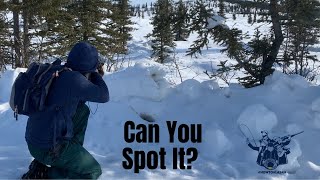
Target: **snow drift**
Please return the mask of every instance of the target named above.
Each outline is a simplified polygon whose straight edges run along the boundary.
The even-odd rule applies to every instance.
[[[238,86],[231,86],[227,88],[219,88],[216,82],[211,80],[202,82],[190,79],[175,86],[170,84],[167,79],[169,70],[164,66],[154,63],[141,62],[132,67],[103,76],[109,88],[111,100],[105,104],[88,103],[91,109],[91,113],[85,142],[85,146],[101,164],[103,171],[101,178],[105,179],[126,178],[142,178],[146,179],[163,178],[168,179],[231,178],[320,178],[320,156],[318,156],[320,144],[315,142],[320,138],[320,87],[312,86],[300,76],[289,76],[277,72],[268,78],[265,85],[250,89],[245,89]],[[8,103],[12,83],[16,77],[23,69],[7,70],[0,78],[0,158],[0,178],[19,178],[22,173],[26,171],[32,158],[28,152],[24,137],[25,127],[27,118],[21,115],[16,123]],[[199,154],[197,159],[193,164],[192,170],[174,170],[168,167],[173,162],[167,162],[168,166],[167,170],[143,170],[138,174],[134,174],[132,170],[126,170],[122,168],[122,149],[127,146],[136,149],[148,151],[157,150],[161,147],[197,147]],[[153,116],[160,127],[160,132],[166,132],[166,121],[175,121],[188,124],[193,123],[202,124],[202,143],[197,144],[187,143],[169,143],[167,133],[160,133],[160,143],[145,144],[137,143],[127,144],[123,138],[123,126],[126,121],[130,120],[136,123],[148,124],[135,113],[147,113]],[[291,152],[288,156],[289,163],[278,168],[289,172],[281,175],[259,174],[259,172],[264,169],[256,164],[257,152],[250,149],[246,144],[246,140],[239,128],[239,124],[245,124],[252,134],[248,138],[257,140],[261,138],[260,131],[264,130],[269,132],[270,136],[275,135],[282,136],[304,130],[303,134],[294,137],[290,145]]]

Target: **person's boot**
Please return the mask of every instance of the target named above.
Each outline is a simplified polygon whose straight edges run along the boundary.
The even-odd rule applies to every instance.
[[[48,167],[45,165],[34,159],[29,166],[29,171],[22,176],[21,179],[48,179]]]

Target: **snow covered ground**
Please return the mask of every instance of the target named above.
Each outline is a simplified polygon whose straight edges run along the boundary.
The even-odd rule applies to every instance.
[[[176,56],[182,75],[183,82],[181,83],[177,70],[167,64],[163,65],[150,61],[151,50],[148,41],[144,36],[152,30],[148,16],[146,19],[132,18],[136,23],[130,48],[130,52],[125,67],[116,72],[106,74],[104,78],[110,90],[110,102],[104,104],[88,103],[91,111],[85,142],[85,146],[101,164],[103,171],[101,179],[236,179],[244,178],[257,179],[320,179],[320,158],[319,154],[320,146],[318,142],[320,138],[320,87],[312,85],[299,76],[293,75],[289,76],[278,72],[267,78],[265,85],[249,89],[245,89],[233,82],[228,88],[222,81],[209,80],[203,71],[215,66],[219,60],[224,60],[228,58],[219,51],[222,47],[212,44],[198,59],[185,56],[185,52],[196,35],[192,35],[189,41],[183,42],[177,42]],[[26,170],[32,158],[29,153],[24,139],[24,135],[27,118],[20,115],[18,122],[14,120],[13,113],[8,104],[12,83],[22,69],[7,70],[0,76],[0,179],[15,179],[20,177]],[[303,131],[303,133],[294,137],[288,146],[291,152],[288,156],[288,164],[279,166],[277,170],[287,172],[283,174],[264,174],[258,172],[267,170],[255,163],[259,152],[251,150],[246,143],[247,136],[253,144],[262,137],[260,131],[268,131],[270,137],[277,136],[283,136]],[[165,171],[159,168],[152,170],[146,168],[138,173],[122,168],[122,162],[124,158],[122,152],[125,147],[129,147],[134,150],[155,151],[165,148],[167,152]],[[140,118],[139,113],[146,113],[152,116],[160,128],[160,143],[127,143],[124,139],[124,124],[130,120],[137,124],[151,124]],[[185,143],[176,142],[170,144],[166,121],[177,121],[178,125],[183,124],[202,124],[202,143],[189,142]],[[192,164],[192,170],[173,170],[172,149],[176,147],[195,147],[198,151],[198,157]],[[243,129],[238,126],[244,124],[248,127]]]

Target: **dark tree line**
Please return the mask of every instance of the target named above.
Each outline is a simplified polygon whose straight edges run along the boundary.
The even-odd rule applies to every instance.
[[[148,35],[153,51],[152,55],[158,62],[163,63],[171,59],[171,55],[174,51],[175,45],[174,41],[186,41],[191,33],[197,33],[198,37],[187,51],[188,55],[195,56],[212,41],[225,46],[223,52],[227,54],[229,58],[234,59],[237,63],[226,67],[227,62],[220,62],[221,68],[217,72],[232,71],[244,71],[247,76],[238,80],[247,87],[259,85],[264,83],[266,76],[271,75],[276,67],[281,68],[284,73],[293,73],[302,75],[312,80],[314,76],[314,69],[310,68],[318,59],[310,53],[310,47],[318,42],[320,31],[320,3],[316,0],[254,0],[250,1],[230,0],[203,0],[187,1],[159,0],[155,3],[148,3],[134,6],[130,6],[128,0],[50,0],[46,1],[36,0],[13,0],[7,1],[1,0],[0,5],[0,71],[8,65],[14,67],[26,67],[31,61],[45,61],[53,57],[64,58],[73,44],[79,41],[87,41],[95,45],[103,57],[107,57],[112,62],[118,54],[127,54],[127,43],[131,37],[130,33],[132,30],[130,16],[138,16],[143,18],[147,15],[151,16],[153,31]],[[262,35],[258,27],[255,34],[247,44],[242,41],[245,35],[242,31],[236,28],[230,28],[220,22],[232,14],[232,19],[236,20],[238,16],[247,16],[249,24],[264,22],[270,25],[270,32]],[[217,73],[213,72],[208,76],[213,77]],[[212,22],[217,22],[214,26]]]
[[[13,0],[7,1],[1,0],[0,5],[0,68],[3,69],[10,64],[13,68],[20,67],[27,67],[31,61],[46,61],[52,58],[64,58],[73,45],[79,41],[86,41],[91,43],[96,46],[102,57],[112,59],[117,54],[123,54],[127,53],[127,42],[131,37],[130,33],[132,29],[130,26],[132,24],[129,13],[130,6],[128,0],[49,0],[45,1],[39,0]]]

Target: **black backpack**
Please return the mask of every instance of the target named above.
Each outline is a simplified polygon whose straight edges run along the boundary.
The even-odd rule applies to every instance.
[[[14,112],[14,117],[18,120],[18,114],[21,114],[29,116],[34,113],[45,110],[45,102],[53,79],[58,77],[60,72],[64,71],[69,69],[62,65],[61,64],[61,60],[58,59],[52,63],[45,63],[45,64],[33,62],[29,67],[26,72],[21,72],[16,79],[12,87],[10,99],[10,106]]]

